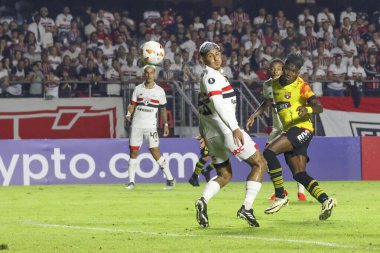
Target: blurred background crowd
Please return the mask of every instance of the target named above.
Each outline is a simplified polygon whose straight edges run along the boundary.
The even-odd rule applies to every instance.
[[[1,97],[57,97],[98,96],[121,96],[121,82],[129,82],[142,77],[142,64],[139,54],[139,48],[144,42],[152,40],[160,42],[165,48],[165,60],[157,69],[157,80],[174,80],[196,89],[203,65],[196,49],[206,40],[217,42],[223,50],[223,71],[228,78],[245,82],[254,93],[261,93],[261,82],[269,78],[267,70],[270,61],[275,58],[283,59],[290,53],[301,54],[304,58],[304,64],[300,71],[303,78],[308,81],[317,96],[349,96],[354,88],[366,96],[380,96],[379,80],[380,76],[380,11],[364,5],[359,8],[349,5],[329,7],[327,1],[322,4],[298,4],[271,8],[266,5],[251,7],[249,1],[226,6],[217,2],[197,5],[198,0],[191,4],[179,3],[175,4],[155,2],[151,5],[144,5],[118,2],[92,4],[87,1],[69,4],[43,1],[2,1],[0,5],[0,83]]]

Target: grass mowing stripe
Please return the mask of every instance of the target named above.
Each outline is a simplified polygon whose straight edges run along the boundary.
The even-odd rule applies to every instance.
[[[20,224],[25,225],[44,227],[61,228],[70,229],[87,230],[98,231],[121,232],[123,233],[138,234],[157,236],[178,237],[206,237],[219,238],[242,239],[246,239],[268,241],[274,241],[292,243],[308,244],[324,246],[329,247],[358,249],[358,246],[348,245],[343,245],[334,243],[315,241],[302,240],[290,239],[277,238],[265,237],[249,236],[231,235],[209,235],[187,234],[164,233],[156,232],[136,231],[132,230],[120,229],[113,228],[91,227],[74,226],[70,225],[49,224],[41,223],[29,222],[25,221]]]

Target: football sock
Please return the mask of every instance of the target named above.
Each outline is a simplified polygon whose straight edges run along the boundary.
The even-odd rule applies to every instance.
[[[243,204],[246,210],[250,210],[257,195],[260,190],[262,185],[260,182],[254,181],[247,181],[246,184],[246,194],[245,199]]]
[[[277,158],[275,153],[273,151],[266,149],[263,154],[268,163],[268,173],[273,183],[275,189],[275,193],[276,197],[283,198],[285,198],[284,184],[281,165]]]
[[[196,166],[193,173],[192,177],[196,177],[195,178],[202,172],[204,166],[207,161],[203,160],[203,158],[200,158],[198,162],[197,161]]]
[[[167,180],[173,180],[173,177],[170,171],[168,163],[166,161],[162,155],[157,161],[157,162],[161,168],[163,172],[166,177]]]
[[[129,161],[129,167],[128,171],[129,175],[129,182],[131,183],[135,183],[135,177],[137,165],[137,159],[135,159],[131,158]]]
[[[300,183],[297,182],[298,189],[298,193],[300,193],[304,194],[305,187]]]
[[[214,164],[212,163],[210,163],[204,170],[205,173],[208,173],[214,169]]]
[[[318,183],[315,179],[311,177],[305,172],[302,172],[295,174],[293,177],[296,181],[300,183],[306,188],[309,193],[321,203],[328,199],[328,195],[321,189]]]
[[[205,200],[207,204],[209,200],[218,193],[220,189],[220,185],[216,181],[210,180],[207,184],[203,192],[202,196]]]

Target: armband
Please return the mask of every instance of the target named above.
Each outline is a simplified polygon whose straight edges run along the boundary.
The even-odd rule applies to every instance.
[[[312,114],[313,112],[313,108],[309,106],[305,107],[308,113],[308,114]]]

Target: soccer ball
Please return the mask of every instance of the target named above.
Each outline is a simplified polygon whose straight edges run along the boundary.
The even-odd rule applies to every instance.
[[[154,65],[160,64],[163,60],[165,54],[163,46],[159,43],[155,41],[149,41],[145,43],[144,43],[141,48],[141,55],[142,59],[145,64]]]

